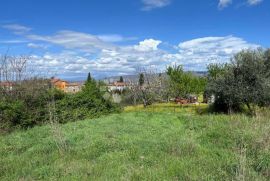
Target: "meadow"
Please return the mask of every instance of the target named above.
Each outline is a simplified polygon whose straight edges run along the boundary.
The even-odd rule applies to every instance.
[[[26,131],[20,130],[0,136],[0,180],[270,180],[270,115],[266,110],[255,117],[249,117],[245,115],[231,115],[197,114],[205,109],[207,105],[181,107],[173,104],[156,104],[144,110],[142,106],[132,107],[126,107],[123,113],[106,116],[95,119],[74,122],[61,125],[53,124],[35,127]]]

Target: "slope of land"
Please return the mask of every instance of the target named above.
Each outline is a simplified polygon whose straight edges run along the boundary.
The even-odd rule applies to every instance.
[[[255,118],[251,118],[241,115],[230,116],[222,115],[196,115],[188,111],[177,111],[173,108],[169,111],[160,111],[160,107],[141,112],[129,109],[128,112],[95,119],[76,122],[63,125],[51,125],[38,127],[25,131],[17,131],[7,135],[0,136],[0,180],[130,180],[257,180],[270,180],[270,175],[270,122],[266,115]]]

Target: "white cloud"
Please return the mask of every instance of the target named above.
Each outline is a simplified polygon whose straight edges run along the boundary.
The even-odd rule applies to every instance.
[[[43,36],[32,34],[22,34],[29,41],[27,46],[33,48],[46,48],[47,53],[33,56],[32,65],[45,74],[55,74],[68,76],[83,75],[90,71],[97,76],[121,75],[134,73],[138,67],[147,67],[154,66],[159,70],[164,70],[167,65],[175,63],[183,65],[187,70],[205,70],[207,64],[217,62],[228,62],[233,55],[243,49],[254,48],[260,47],[258,45],[249,43],[241,38],[232,36],[216,37],[204,37],[182,42],[177,45],[165,45],[176,48],[172,49],[164,48],[165,43],[159,40],[153,39],[146,39],[136,44],[124,45],[115,45],[114,42],[124,41],[125,38],[119,35],[95,35],[79,32],[70,31],[66,30],[57,32],[52,35]],[[58,48],[54,50],[52,45],[61,46],[60,53]],[[50,53],[51,50],[56,53]]]
[[[220,63],[228,62],[233,55],[243,49],[253,49],[259,47],[258,45],[249,43],[240,38],[232,36],[227,36],[223,37],[207,37],[195,39],[179,43],[177,47],[178,51],[174,53],[163,50],[157,47],[162,41],[151,39],[147,39],[141,42],[137,45],[129,46],[120,46],[112,50],[104,48],[93,56],[84,55],[78,52],[74,49],[71,51],[64,51],[58,54],[45,53],[45,55],[36,57],[35,61],[35,65],[38,66],[46,72],[57,72],[58,74],[72,77],[75,74],[85,76],[90,71],[97,77],[103,76],[131,74],[135,73],[138,67],[147,67],[154,66],[159,70],[164,70],[167,65],[176,63],[183,65],[186,70],[205,70],[209,63],[222,62]]]
[[[15,33],[17,34],[21,34],[26,33],[32,30],[31,29],[31,28],[17,24],[8,24],[6,25],[2,25],[2,29],[3,28],[10,30]]]
[[[232,5],[232,0],[219,0],[218,8],[219,7],[221,9],[228,7],[231,3]]]
[[[142,2],[144,5],[145,6],[141,9],[147,11],[157,8],[161,8],[167,6],[171,3],[171,0],[142,0]]]
[[[218,5],[219,9],[222,9],[227,7],[233,3],[233,0],[219,0],[219,4]],[[240,4],[240,6],[244,5],[248,5],[247,4],[251,6],[254,6],[259,4],[263,2],[263,0],[246,0],[246,3]]]
[[[262,0],[248,0],[248,4],[254,6],[252,5],[257,5],[261,3],[262,2],[264,1]]]
[[[27,46],[27,47],[37,49],[47,49],[48,47],[48,46],[41,44],[32,43],[28,43]]]
[[[37,41],[42,41],[62,46],[68,49],[78,49],[85,52],[95,52],[99,50],[104,48],[111,49],[115,48],[115,46],[106,42],[103,41],[95,35],[78,32],[64,30],[66,31],[60,31],[55,34],[56,35],[49,36],[31,35],[27,35],[27,38]]]
[[[139,51],[151,51],[156,50],[158,49],[158,45],[159,45],[163,42],[159,40],[150,39],[146,39],[146,40],[140,42],[139,45],[135,45],[135,49]]]
[[[226,36],[224,37],[208,37],[200,38],[180,43],[178,47],[179,47],[179,53],[170,56],[176,57],[180,63],[187,67],[191,67],[195,69],[205,69],[207,64],[211,63],[220,62],[228,62],[231,57],[238,52],[244,49],[254,49],[259,47],[259,45],[253,44],[247,42],[241,38],[236,37],[232,36]]]
[[[138,38],[134,37],[124,37],[120,35],[112,34],[110,35],[98,35],[97,37],[103,41],[106,42],[113,43],[127,41],[135,40]]]

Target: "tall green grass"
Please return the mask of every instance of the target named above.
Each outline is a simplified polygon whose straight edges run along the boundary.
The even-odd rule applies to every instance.
[[[253,118],[242,115],[229,116],[225,115],[197,115],[188,111],[182,112],[174,111],[133,111],[126,112],[96,119],[81,121],[58,126],[56,130],[62,134],[56,134],[54,125],[36,127],[27,131],[17,131],[8,135],[0,136],[0,180],[270,180],[270,121],[268,115],[263,115]],[[155,107],[157,110],[161,107]]]

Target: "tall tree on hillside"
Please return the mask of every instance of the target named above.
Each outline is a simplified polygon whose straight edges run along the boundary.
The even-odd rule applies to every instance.
[[[123,77],[121,75],[120,78],[119,82],[122,82],[120,83],[124,82]]]
[[[91,73],[90,72],[88,73],[87,82],[91,82],[92,80]]]
[[[139,75],[139,85],[142,86],[143,86],[145,80],[144,79],[144,75],[145,74],[141,73]]]
[[[91,78],[91,74],[89,72],[87,78],[84,89],[83,88],[83,92],[85,92],[94,96],[99,97],[101,96],[100,90],[95,79]]]

